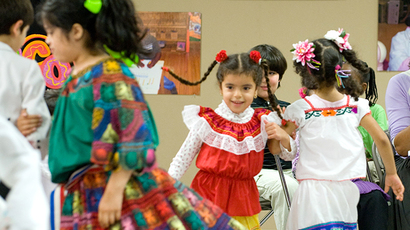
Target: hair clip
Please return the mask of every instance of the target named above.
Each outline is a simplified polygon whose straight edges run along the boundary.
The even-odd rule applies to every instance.
[[[344,50],[352,50],[352,48],[349,42],[348,41],[350,34],[345,32],[344,30],[339,28],[339,30],[338,31],[332,30],[328,31],[324,36],[324,38],[325,38],[332,41],[339,47],[339,51],[341,52]]]
[[[134,63],[138,63],[139,62],[139,58],[138,55],[135,55],[135,58],[133,60],[127,57],[125,57],[124,52],[117,52],[110,49],[104,44],[103,46],[107,53],[111,56],[116,59],[120,59],[121,60],[129,67],[131,67]]]
[[[102,0],[86,0],[84,3],[84,7],[88,9],[91,13],[96,14],[98,14],[100,11],[102,7]]]
[[[225,50],[221,50],[217,55],[215,59],[218,63],[220,63],[226,60],[227,58],[228,60],[228,57]]]
[[[297,43],[293,44],[293,48],[294,47],[291,51],[294,55],[293,59],[294,61],[295,59],[298,64],[299,62],[304,66],[306,62],[306,64],[309,68],[317,70],[321,64],[321,63],[312,58],[316,57],[314,53],[313,53],[315,49],[315,45],[311,42],[309,43],[307,38],[304,42],[300,41]]]
[[[254,50],[250,52],[250,58],[254,61],[260,65],[262,60],[261,55],[259,51]]]
[[[342,78],[349,78],[347,77],[351,76],[351,70],[339,70],[341,69],[340,65],[337,65],[335,68],[335,76],[337,81],[338,87],[342,86],[344,89],[345,87],[343,83]]]

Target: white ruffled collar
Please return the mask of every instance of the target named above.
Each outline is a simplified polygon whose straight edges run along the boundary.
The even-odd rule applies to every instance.
[[[251,120],[252,117],[254,113],[254,109],[249,106],[245,111],[239,114],[233,113],[222,99],[222,103],[215,109],[215,111],[217,114],[225,119],[235,123],[245,123]]]

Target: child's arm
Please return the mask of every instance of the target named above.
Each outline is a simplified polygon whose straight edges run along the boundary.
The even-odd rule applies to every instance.
[[[113,224],[117,221],[120,220],[122,207],[123,197],[124,190],[127,183],[132,174],[133,170],[125,170],[121,168],[119,170],[113,171],[109,179],[106,187],[98,207],[98,219],[101,227],[106,228]]]
[[[295,141],[290,137],[294,132],[296,125],[290,121],[285,127],[280,127],[275,122],[270,123],[264,120],[265,124],[265,128],[268,135],[268,148],[272,154],[277,154],[286,152],[285,154],[281,154],[281,158],[285,160],[293,160],[295,153],[296,155]],[[281,145],[286,149],[282,149],[280,145]]]
[[[175,179],[179,180],[184,174],[187,170],[192,162],[195,156],[199,151],[202,145],[202,141],[200,137],[197,135],[190,132],[187,137],[183,144],[171,163],[168,171],[169,175]]]
[[[397,134],[394,139],[394,146],[398,154],[399,154],[406,157],[409,155],[410,147],[410,126],[408,126],[408,127],[404,129]]]
[[[22,108],[26,109],[28,114],[33,114],[41,116],[42,121],[42,125],[36,129],[36,131],[28,136],[27,139],[35,143],[45,138],[49,129],[51,121],[50,114],[44,99],[45,83],[41,72],[36,62],[33,62],[29,69],[22,85],[22,93],[23,91],[22,100]]]
[[[22,136],[27,136],[31,134],[37,130],[37,128],[41,126],[42,122],[41,116],[39,115],[29,115],[26,110],[27,109],[23,109],[17,119],[17,123],[16,123],[18,130],[24,135]]]
[[[360,125],[367,130],[372,137],[378,149],[386,169],[385,189],[384,187],[385,192],[388,192],[390,186],[391,187],[397,199],[402,201],[403,197],[404,187],[400,179],[397,174],[391,146],[390,142],[387,136],[374,119],[371,115],[365,115],[361,120]]]

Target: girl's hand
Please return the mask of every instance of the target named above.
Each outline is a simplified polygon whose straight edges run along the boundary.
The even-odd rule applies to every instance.
[[[116,190],[106,189],[103,194],[103,195],[99,204],[98,213],[98,219],[101,227],[106,228],[113,224],[121,218],[121,213],[123,198],[123,190]]]
[[[31,134],[36,131],[38,127],[40,127],[42,123],[42,119],[40,115],[28,115],[26,109],[23,109],[20,114],[20,115],[17,120],[17,127],[21,133],[25,136],[27,136]]]
[[[393,175],[386,174],[385,181],[385,187],[384,191],[387,193],[388,192],[390,187],[392,188],[393,192],[396,196],[396,199],[400,201],[403,201],[403,194],[405,189],[400,179],[397,174],[393,174]]]
[[[113,171],[109,179],[101,200],[99,204],[98,213],[98,219],[101,227],[106,228],[113,224],[121,218],[121,214],[123,199],[123,195],[126,185],[132,174],[133,170],[125,170],[121,167],[119,170]]]
[[[288,135],[285,130],[283,130],[280,126],[273,122],[269,122],[265,120],[264,120],[266,132],[268,136],[268,139],[273,139],[278,140],[280,141],[288,138]]]

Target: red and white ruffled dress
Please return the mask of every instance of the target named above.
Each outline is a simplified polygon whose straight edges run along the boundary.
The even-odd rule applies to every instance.
[[[172,177],[179,179],[187,170],[197,153],[198,154],[196,165],[200,170],[192,181],[191,187],[202,196],[210,200],[220,207],[230,216],[252,216],[258,214],[261,210],[259,202],[259,193],[254,178],[262,168],[263,160],[263,151],[267,140],[267,136],[263,119],[280,124],[281,120],[276,113],[265,109],[253,109],[249,107],[241,114],[234,114],[223,101],[215,111],[210,108],[192,105],[184,107],[183,119],[190,131],[188,136],[173,161],[168,172]]]

